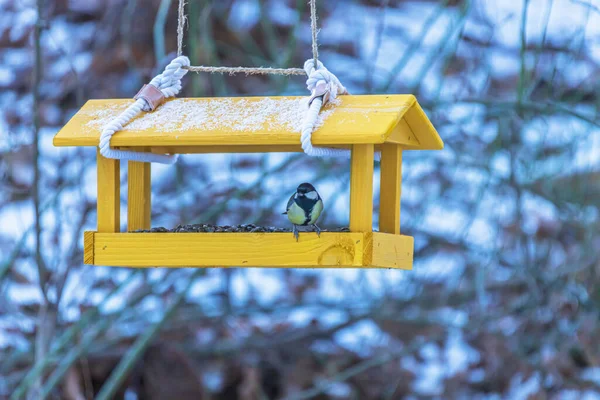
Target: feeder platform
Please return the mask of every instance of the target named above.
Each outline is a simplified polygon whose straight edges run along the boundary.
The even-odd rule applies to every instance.
[[[400,234],[400,207],[402,154],[403,150],[438,150],[443,148],[443,142],[413,95],[363,95],[358,96],[340,96],[335,103],[323,107],[318,125],[312,136],[313,146],[344,148],[351,150],[350,171],[350,232],[301,233],[299,242],[289,233],[272,232],[172,233],[142,233],[133,231],[150,229],[151,185],[149,163],[128,161],[127,232],[121,232],[120,209],[120,161],[97,156],[98,201],[97,206],[98,230],[84,233],[84,262],[91,265],[125,267],[334,267],[383,268],[412,269],[414,238]],[[300,127],[304,97],[249,97],[245,98],[186,98],[168,100],[153,112],[143,114],[112,136],[111,145],[115,148],[162,154],[300,152]],[[97,146],[103,126],[125,109],[134,100],[89,100],[54,138],[54,146]],[[373,180],[375,151],[381,151],[380,183],[379,232],[373,232]]]

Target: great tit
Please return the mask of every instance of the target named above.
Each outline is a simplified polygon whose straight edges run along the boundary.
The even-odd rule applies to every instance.
[[[320,196],[314,187],[309,183],[303,183],[297,187],[296,192],[290,198],[287,204],[286,212],[282,214],[287,214],[288,218],[293,225],[293,234],[298,242],[299,234],[297,226],[306,226],[310,225],[315,228],[316,231],[319,236],[321,231],[316,222],[320,215],[323,209],[323,202]]]

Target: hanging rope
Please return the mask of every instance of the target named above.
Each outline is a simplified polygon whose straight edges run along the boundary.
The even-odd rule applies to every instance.
[[[187,17],[185,13],[185,0],[180,0],[178,6],[178,17],[177,38],[177,42],[178,46],[177,55],[179,58],[183,53],[183,46],[184,30]]]
[[[185,68],[189,71],[194,72],[203,72],[212,73],[229,74],[231,75],[239,73],[243,73],[247,75],[258,75],[260,74],[265,75],[269,74],[276,75],[304,75],[305,71],[300,68],[281,68],[259,67],[223,67],[201,66],[192,66]]]
[[[312,54],[314,58],[306,61],[303,68],[236,67],[191,66],[188,58],[182,55],[184,34],[187,17],[185,13],[185,0],[179,0],[178,9],[177,44],[177,51],[178,57],[167,66],[164,72],[153,79],[150,83],[151,87],[145,86],[136,97],[136,101],[115,119],[108,124],[102,132],[99,146],[100,152],[104,157],[137,161],[172,164],[177,161],[178,155],[167,155],[120,150],[110,148],[110,138],[143,111],[152,111],[166,98],[172,97],[178,94],[181,89],[181,79],[189,71],[228,74],[243,73],[247,75],[265,74],[286,75],[307,75],[307,87],[311,94],[309,101],[309,108],[303,121],[301,135],[301,144],[305,153],[310,156],[337,156],[342,155],[349,156],[350,152],[346,150],[323,148],[314,148],[311,141],[312,133],[314,129],[322,106],[339,95],[349,94],[346,89],[335,75],[328,70],[318,59],[318,36],[316,0],[309,0],[311,21]],[[156,99],[157,89],[162,94],[162,98]]]
[[[260,67],[225,67],[203,66],[190,66],[185,69],[194,72],[205,72],[209,73],[234,74],[242,73],[248,75],[265,75],[269,74],[276,75],[304,75],[305,71],[301,68],[282,68]],[[317,66],[318,58],[318,47],[317,38],[318,34],[317,19],[316,0],[310,0],[311,29],[312,47],[312,51],[315,68]],[[186,0],[179,0],[178,7],[178,16],[177,39],[178,56],[182,55],[183,49],[184,30],[187,18],[185,12]]]
[[[318,48],[317,35],[318,37],[317,21],[316,0],[310,0],[311,22],[311,31],[312,47],[312,51],[314,63],[314,68],[317,68],[318,64]]]

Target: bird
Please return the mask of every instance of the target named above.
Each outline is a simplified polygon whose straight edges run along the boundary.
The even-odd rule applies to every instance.
[[[293,225],[293,233],[297,242],[299,238],[298,226],[306,226],[311,225],[316,231],[320,238],[321,229],[315,224],[324,208],[322,199],[312,184],[308,183],[303,183],[298,186],[296,191],[290,198],[287,205],[285,214]]]

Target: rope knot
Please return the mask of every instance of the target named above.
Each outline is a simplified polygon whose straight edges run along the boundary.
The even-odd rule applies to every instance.
[[[186,67],[190,67],[190,60],[184,56],[179,56],[169,63],[163,72],[152,79],[150,83],[143,88],[135,97],[136,101],[132,104],[116,118],[104,127],[99,140],[99,146],[100,152],[105,158],[120,159],[125,159],[142,162],[155,162],[165,164],[174,164],[179,156],[175,155],[146,153],[126,150],[114,149],[110,148],[110,141],[113,135],[120,130],[143,111],[152,111],[164,98],[175,97],[180,91],[182,86],[181,81],[188,71]]]
[[[188,57],[184,56],[179,56],[173,60],[167,65],[162,73],[153,78],[150,84],[160,90],[165,98],[174,97],[179,93],[182,87],[181,79],[188,73],[188,68],[190,65],[190,61]],[[151,107],[147,105],[142,109],[145,111],[150,111]]]
[[[323,97],[323,104],[326,104],[328,101],[333,100],[339,95],[349,94],[347,90],[341,83],[338,78],[325,67],[321,61],[317,61],[317,66],[315,67],[314,59],[309,59],[304,64],[304,69],[308,77],[306,82],[308,90],[311,91],[311,95],[309,99],[309,107],[315,98],[319,97]]]

